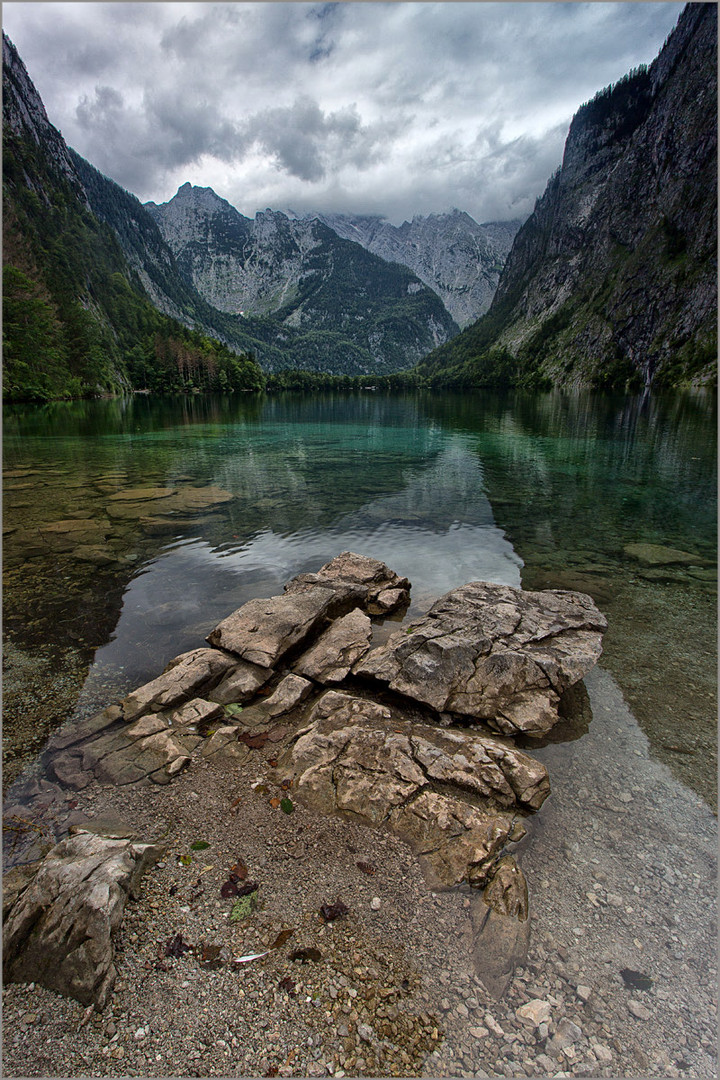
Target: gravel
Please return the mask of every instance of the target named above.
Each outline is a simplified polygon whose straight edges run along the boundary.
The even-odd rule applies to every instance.
[[[468,891],[435,892],[429,889],[409,848],[391,834],[312,813],[297,802],[289,815],[269,804],[277,789],[267,753],[258,749],[242,768],[204,759],[163,789],[111,788],[95,783],[73,796],[73,821],[112,813],[130,822],[144,838],[167,833],[168,853],[145,877],[139,899],[128,903],[116,943],[117,984],[111,1005],[99,1015],[36,985],[5,986],[3,1073],[12,1076],[591,1076],[716,1076],[715,819],[705,804],[649,756],[646,742],[609,675],[597,668],[586,680],[594,716],[584,738],[538,749],[550,771],[553,793],[518,847],[531,892],[532,931],[529,953],[501,1002],[490,997],[472,966]],[[240,859],[259,886],[256,907],[238,921],[229,918],[234,900],[220,897],[220,888]],[[326,923],[319,908],[339,901],[349,910]]]

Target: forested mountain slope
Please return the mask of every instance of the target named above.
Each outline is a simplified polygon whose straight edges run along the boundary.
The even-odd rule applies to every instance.
[[[658,57],[649,68],[637,70],[581,107],[571,123],[561,166],[516,237],[489,313],[450,343],[431,354],[418,370],[438,383],[459,385],[671,386],[717,378],[717,5],[689,4]]]
[[[129,263],[114,231],[93,212],[76,157],[50,122],[41,101],[13,44],[3,35],[3,393],[5,400],[44,400],[125,391],[133,386],[162,390],[261,387],[263,374],[250,356],[238,356],[200,330],[192,329],[192,318],[171,319],[152,305],[138,273]]]

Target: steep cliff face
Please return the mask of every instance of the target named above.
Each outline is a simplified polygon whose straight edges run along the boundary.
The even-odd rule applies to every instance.
[[[449,213],[414,216],[411,222],[406,221],[398,228],[380,217],[333,214],[319,214],[315,216],[344,238],[356,242],[383,259],[406,266],[439,295],[445,306],[460,327],[464,327],[473,322],[488,310],[498,284],[500,275],[515,236],[521,224],[520,220],[479,224],[468,214],[456,209]]]
[[[235,315],[270,318],[286,332],[339,335],[359,351],[349,367],[330,361],[324,366],[321,354],[308,366],[341,373],[388,372],[410,367],[431,349],[449,340],[459,329],[437,295],[407,268],[387,261],[344,239],[318,219],[300,220],[269,209],[249,220],[211,189],[183,185],[171,201],[162,205],[144,204],[159,226],[183,274],[212,306]],[[317,339],[317,350],[323,349],[323,340]]]
[[[454,369],[456,377],[483,382],[501,376],[512,381],[548,381],[557,385],[673,385],[712,378],[716,368],[717,267],[717,9],[715,4],[689,4],[657,60],[647,70],[640,69],[581,108],[572,121],[560,170],[552,177],[533,214],[517,234],[488,315],[447,347],[427,359],[430,370]]]

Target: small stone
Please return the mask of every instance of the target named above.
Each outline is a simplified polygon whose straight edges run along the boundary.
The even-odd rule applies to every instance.
[[[576,994],[583,1002],[587,1002],[590,998],[592,994],[592,990],[591,987],[584,985],[578,985],[576,988]]]
[[[140,1041],[144,1040],[146,1036],[146,1032],[143,1027],[139,1027],[134,1033],[134,1037],[135,1041]]]
[[[641,1020],[646,1021],[650,1019],[651,1014],[645,1005],[632,999],[628,1003],[628,1011],[635,1017]]]
[[[499,1037],[503,1037],[506,1033],[494,1018],[491,1013],[487,1012],[484,1017],[484,1023],[492,1033]]]
[[[515,1011],[518,1018],[524,1021],[529,1021],[534,1027],[538,1027],[541,1023],[549,1021],[551,1016],[551,1007],[549,1003],[541,999],[533,999],[520,1007]]]
[[[357,1033],[362,1042],[371,1043],[373,1039],[373,1030],[368,1024],[360,1023],[357,1027]]]
[[[468,1029],[470,1035],[477,1039],[482,1039],[487,1038],[489,1034],[488,1028],[481,1026],[476,1026]]]
[[[370,905],[372,910],[377,911],[381,908],[381,902],[380,898],[374,897],[371,901]]]
[[[593,1050],[599,1063],[608,1063],[612,1061],[613,1055],[609,1048],[602,1044],[594,1044]]]

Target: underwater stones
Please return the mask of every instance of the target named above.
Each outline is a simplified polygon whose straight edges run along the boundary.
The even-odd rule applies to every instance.
[[[47,546],[50,551],[57,553],[73,552],[79,546],[86,548],[97,548],[102,547],[102,542],[110,532],[109,526],[101,523],[78,519],[68,519],[53,522],[40,528],[36,534],[41,543]]]
[[[177,489],[173,488],[149,487],[137,487],[139,488],[124,489],[109,496],[108,501],[113,503],[118,502],[133,502],[163,499],[174,495]]]
[[[115,981],[113,935],[120,924],[128,896],[136,896],[141,876],[163,853],[162,846],[125,839],[115,839],[80,831],[54,847],[24,880],[15,881],[12,899],[3,928],[3,974],[6,982],[34,982],[88,1005],[104,1008]]]
[[[358,607],[346,615],[336,620],[299,659],[294,666],[297,672],[323,684],[341,682],[348,674],[352,665],[367,652],[372,631],[371,620]]]
[[[193,695],[195,691],[203,687],[210,687],[219,681],[222,676],[237,665],[237,659],[217,649],[199,648],[180,655],[171,662],[160,676],[139,688],[126,697],[122,703],[123,716],[127,720],[133,720],[150,711],[156,711],[181,704]]]
[[[306,591],[250,601],[218,624],[206,639],[211,645],[227,650],[260,667],[271,668],[292,648],[300,645],[312,635],[334,611],[336,604],[336,593],[329,588],[314,587]]]
[[[601,654],[601,637],[608,624],[590,597],[582,593],[557,591],[533,592],[482,582],[474,582],[449,592],[432,606],[425,617],[392,635],[386,644],[372,651],[353,666],[353,673],[378,679],[397,691],[440,712],[450,712],[486,722],[492,728],[506,734],[519,733],[540,736],[558,721],[557,707],[561,694],[590,670]]]
[[[699,565],[704,565],[707,561],[695,554],[662,545],[643,543],[632,543],[624,546],[624,552],[646,566],[654,567],[683,564],[688,565],[692,564]]]
[[[128,519],[137,519],[147,522],[152,522],[156,520],[153,515],[172,515],[192,513],[221,505],[230,501],[235,497],[231,493],[212,484],[202,488],[189,486],[177,488],[144,487],[128,489],[109,495],[106,508],[108,515],[113,518]]]

